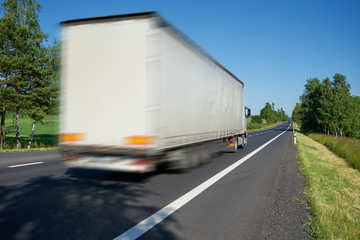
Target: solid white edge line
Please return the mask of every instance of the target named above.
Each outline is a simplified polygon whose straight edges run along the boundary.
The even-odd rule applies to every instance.
[[[14,168],[27,166],[34,165],[42,164],[45,162],[35,162],[31,163],[23,164],[16,165],[8,166],[8,168]]]
[[[131,240],[136,239],[145,233],[153,227],[187,203],[216,182],[243,163],[260,151],[272,142],[283,134],[289,129],[290,125],[285,131],[284,131],[261,146],[255,150],[231,165],[198,186],[160,210],[149,217],[142,221],[114,239],[115,240]]]

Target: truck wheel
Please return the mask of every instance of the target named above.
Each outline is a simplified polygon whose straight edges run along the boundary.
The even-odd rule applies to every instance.
[[[189,169],[190,168],[195,168],[199,166],[200,165],[201,153],[200,149],[201,150],[199,145],[194,145],[196,146],[191,146],[187,148],[187,152],[186,152],[188,164]]]
[[[241,144],[239,146],[240,148],[244,148],[245,146],[245,138],[243,134],[242,137],[241,135],[242,140]]]
[[[206,144],[201,145],[200,152],[200,163],[208,163],[210,161],[211,153],[211,148],[209,143],[204,143]]]
[[[231,152],[236,153],[237,151],[238,145],[237,136],[233,137],[233,142],[234,146],[231,148]]]

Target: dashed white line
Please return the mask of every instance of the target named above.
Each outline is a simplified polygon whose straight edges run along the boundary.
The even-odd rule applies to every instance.
[[[34,163],[29,163],[16,165],[8,166],[8,168],[14,168],[28,166],[42,164],[45,162],[32,162]]]
[[[246,161],[261,150],[283,134],[289,129],[290,125],[287,129],[258,148],[252,152],[220,172],[190,191],[163,208],[149,217],[145,219],[136,225],[114,239],[115,240],[131,240],[136,239],[145,233],[166,218],[198,195],[233,170]]]

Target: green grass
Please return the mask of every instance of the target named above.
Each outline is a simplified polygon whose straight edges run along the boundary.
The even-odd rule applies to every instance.
[[[57,116],[45,116],[42,121],[43,122],[37,122],[35,126],[35,133],[36,135],[40,134],[44,134],[57,135],[59,130],[59,117]],[[19,130],[21,135],[31,135],[32,127],[33,120],[29,117],[21,116],[20,119]],[[5,124],[6,130],[6,134],[9,135],[15,135],[16,117],[14,114],[7,114]]]
[[[349,166],[348,162],[331,152],[328,148],[303,134],[297,133],[298,158],[301,160],[302,166],[301,170],[305,174],[307,183],[306,194],[310,204],[310,210],[313,217],[311,227],[314,234],[317,239],[360,239],[360,175],[359,171]]]
[[[43,134],[37,135],[35,132],[35,135],[31,145],[32,148],[51,148],[57,146],[58,142],[58,135],[48,134]],[[7,136],[6,137],[6,143],[7,149],[12,149],[16,148],[16,136],[14,135]],[[27,148],[29,141],[31,136],[27,135],[21,135],[21,144],[22,148]]]
[[[246,119],[247,121],[247,131],[253,131],[269,128],[274,126],[282,122],[271,123],[267,123],[266,120],[263,119],[263,122],[261,124],[257,123],[255,123],[251,122],[251,119]]]
[[[351,138],[343,137],[338,137],[320,134],[309,134],[309,137],[323,144],[329,148],[329,149],[343,158],[344,158],[349,162],[351,166],[359,170],[360,170],[360,139]]]
[[[58,145],[59,120],[59,116],[45,116],[43,120],[35,124],[35,133],[34,138],[31,145],[32,148],[40,149],[45,148],[52,148]],[[6,146],[7,150],[16,148],[16,138],[15,134],[16,118],[14,114],[10,113],[11,114],[7,114],[5,123],[6,133]],[[21,144],[22,148],[27,148],[31,136],[32,130],[32,125],[33,121],[30,117],[21,116],[20,119],[19,130],[21,138]]]

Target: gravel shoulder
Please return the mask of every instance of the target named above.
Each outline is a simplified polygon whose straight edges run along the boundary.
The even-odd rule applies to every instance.
[[[270,201],[266,211],[261,233],[259,239],[314,239],[306,230],[307,226],[303,224],[309,223],[310,215],[308,208],[308,202],[304,196],[304,192],[306,187],[306,183],[304,175],[299,171],[300,167],[300,161],[295,158],[298,151],[291,138],[288,143],[289,145],[288,149],[282,160],[273,189]]]

